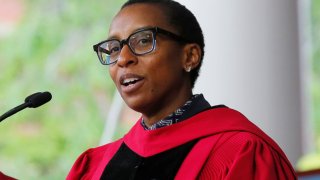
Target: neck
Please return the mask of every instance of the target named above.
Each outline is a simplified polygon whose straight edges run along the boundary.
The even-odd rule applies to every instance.
[[[155,113],[142,113],[142,116],[145,124],[149,127],[156,123],[162,119],[163,119],[179,108],[185,104],[187,100],[189,100],[192,95],[192,91],[190,90],[189,92],[177,94],[179,95],[174,97],[169,98],[169,101],[165,101],[159,102],[158,103],[155,107],[159,107],[153,112]],[[163,108],[158,108],[161,107]]]

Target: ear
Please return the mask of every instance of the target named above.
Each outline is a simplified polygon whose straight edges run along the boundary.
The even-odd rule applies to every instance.
[[[185,71],[189,72],[193,69],[197,67],[200,63],[201,57],[201,53],[202,55],[201,49],[199,45],[195,43],[192,43],[185,45],[184,50],[185,58],[184,58],[182,63],[185,70]]]

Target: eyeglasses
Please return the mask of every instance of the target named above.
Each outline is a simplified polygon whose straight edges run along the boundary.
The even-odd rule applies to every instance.
[[[153,27],[151,28],[147,28],[141,29],[137,31],[132,34],[126,39],[121,40],[115,39],[106,40],[99,43],[93,46],[94,51],[96,52],[98,57],[100,61],[103,65],[109,65],[114,63],[118,60],[121,50],[126,43],[133,54],[138,56],[147,54],[155,50],[156,46],[156,34],[160,33],[169,37],[178,42],[187,43],[188,41],[180,36],[166,30],[162,29],[158,27]]]

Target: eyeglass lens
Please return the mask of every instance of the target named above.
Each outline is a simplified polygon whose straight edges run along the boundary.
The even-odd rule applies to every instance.
[[[142,55],[150,52],[153,51],[155,45],[154,44],[155,41],[154,34],[151,30],[146,30],[138,32],[137,32],[129,36],[128,39],[120,42],[119,40],[110,40],[103,43],[99,45],[98,49],[98,53],[100,60],[103,64],[110,64],[118,60],[119,55],[122,48],[125,43],[128,44],[128,45],[132,52],[136,55]]]

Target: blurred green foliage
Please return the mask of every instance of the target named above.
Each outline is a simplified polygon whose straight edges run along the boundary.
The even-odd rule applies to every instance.
[[[311,74],[311,87],[310,91],[312,104],[311,106],[312,122],[315,132],[315,141],[314,143],[316,147],[315,151],[301,158],[298,163],[297,168],[302,171],[314,169],[320,169],[320,0],[311,0],[311,38],[312,44],[311,65],[312,69]]]
[[[312,13],[311,11],[312,17],[312,45],[313,49],[312,60],[312,88],[311,90],[313,106],[313,119],[315,124],[317,137],[320,142],[320,1],[316,0],[312,0]]]
[[[35,109],[28,109],[13,116],[1,123],[0,130],[0,170],[7,174],[20,179],[64,179],[75,160],[84,150],[98,145],[102,132],[102,128],[114,90],[112,83],[109,77],[107,67],[101,65],[92,49],[92,45],[106,38],[109,24],[112,18],[119,9],[124,0],[96,0],[92,1],[80,0],[29,0],[23,2],[26,7],[22,20],[16,29],[10,36],[0,39],[0,112],[4,112],[22,103],[27,95],[40,91],[50,91],[53,96],[52,101],[42,107]]]

